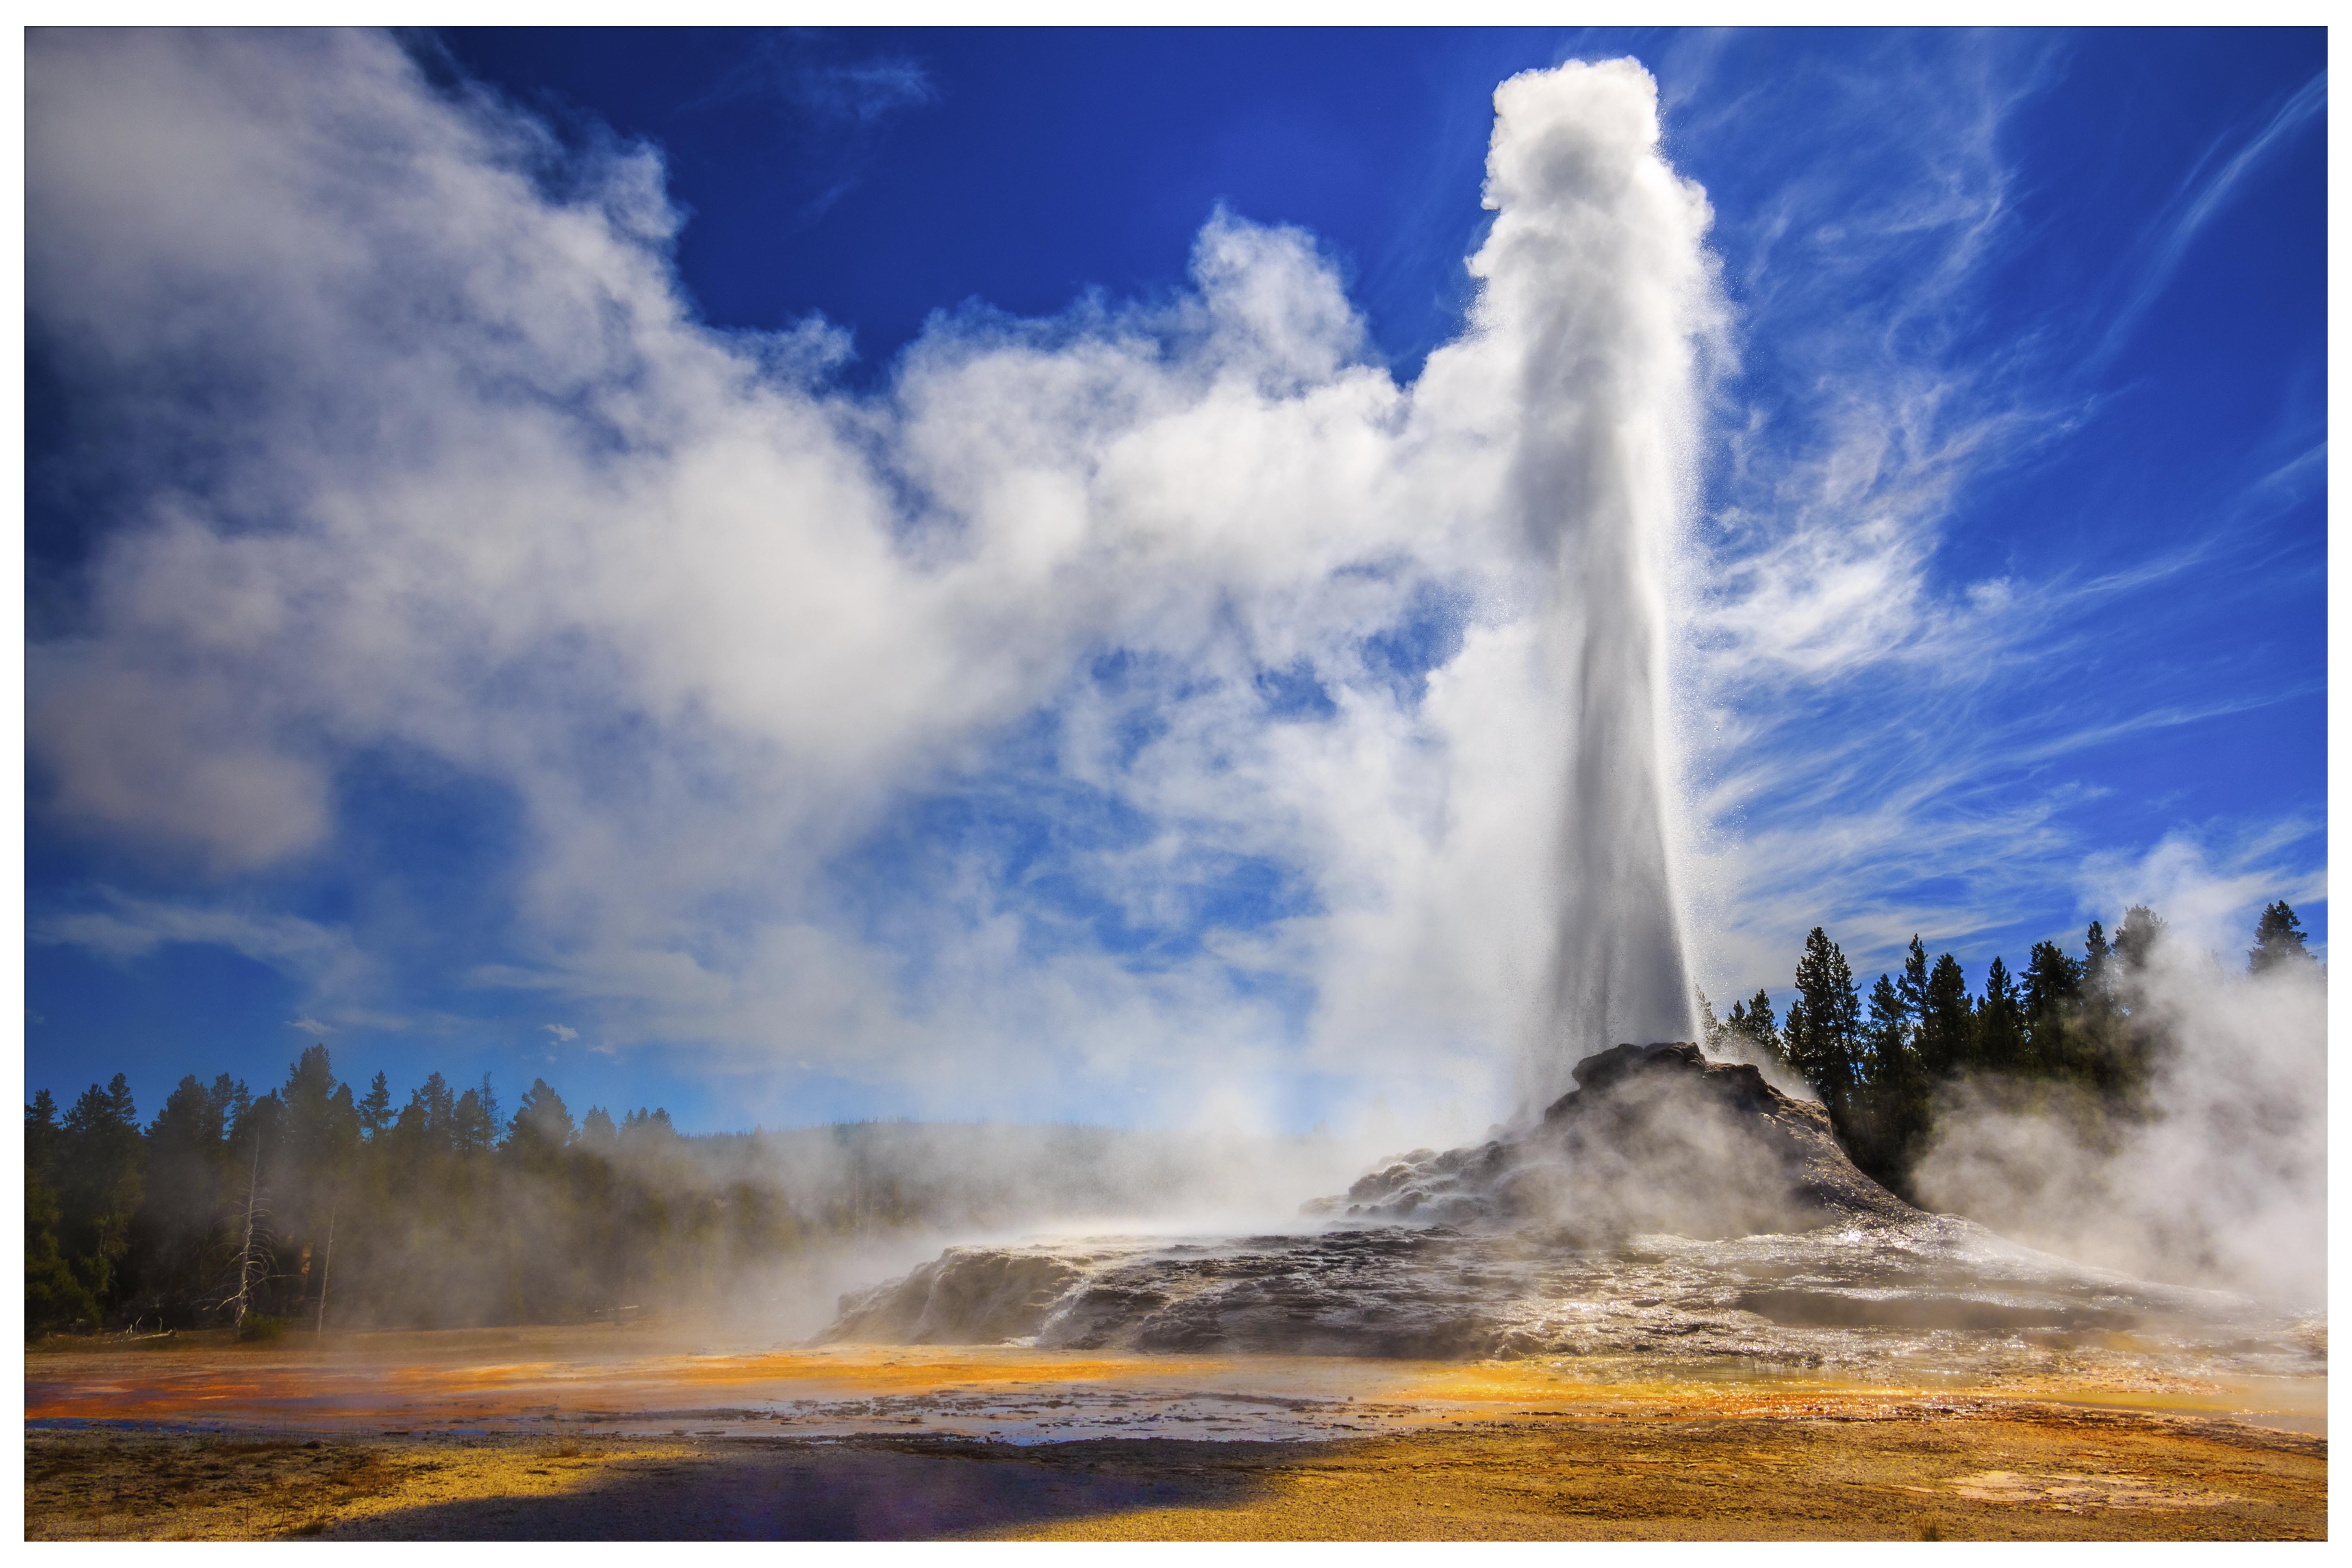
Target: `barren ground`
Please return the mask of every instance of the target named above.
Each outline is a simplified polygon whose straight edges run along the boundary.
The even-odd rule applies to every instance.
[[[514,1331],[459,1335],[362,1336],[289,1347],[71,1345],[28,1353],[26,1499],[28,1539],[886,1539],[975,1537],[1117,1539],[2259,1539],[2325,1537],[2324,1385],[2247,1388],[2149,1378],[2132,1387],[2073,1387],[2047,1378],[2000,1387],[1852,1387],[1793,1376],[1554,1361],[1461,1365],[1246,1358],[1089,1357],[997,1348],[848,1347],[721,1355],[614,1331]]]

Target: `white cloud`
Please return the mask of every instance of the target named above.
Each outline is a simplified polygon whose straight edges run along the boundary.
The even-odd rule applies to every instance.
[[[515,918],[473,978],[597,1007],[611,1042],[677,1041],[747,1074],[796,1059],[969,1110],[1139,1083],[1181,1100],[1310,1070],[1487,1113],[1507,1047],[1537,1041],[1566,995],[1580,1036],[1670,1030],[1684,1008],[1648,773],[1664,627],[1650,567],[1675,527],[1692,458],[1691,336],[1709,330],[1704,200],[1659,160],[1651,83],[1629,63],[1519,78],[1502,89],[1475,329],[1405,387],[1364,359],[1364,327],[1308,236],[1216,214],[1198,237],[1189,292],[1147,306],[1087,300],[1045,322],[971,311],[939,317],[874,398],[828,388],[840,336],[816,322],[768,339],[698,326],[667,261],[676,221],[651,150],[592,150],[551,197],[532,174],[558,155],[542,131],[479,96],[436,96],[394,46],[370,35],[42,34],[28,73],[29,308],[79,391],[126,431],[114,529],[89,574],[86,613],[31,652],[28,738],[60,818],[233,876],[329,871],[355,816],[344,773],[388,752],[425,756],[509,795],[525,826],[514,863],[481,868]],[[1609,741],[1564,812],[1576,691]],[[164,941],[120,916],[65,916],[58,941]],[[1265,921],[1202,914],[1250,876],[1283,891]],[[973,825],[964,837],[909,835],[908,814],[943,801]],[[1612,912],[1559,934],[1563,884]]]
[[[356,990],[366,983],[373,965],[345,931],[282,913],[147,900],[100,888],[99,908],[38,916],[28,922],[28,936],[34,942],[75,945],[121,962],[141,958],[168,944],[205,944],[224,947],[327,991]]]
[[[2168,921],[2168,935],[2183,954],[2207,956],[2231,970],[2242,969],[2259,916],[2265,904],[2283,899],[2303,914],[2326,900],[2326,866],[2309,861],[2312,847],[2325,845],[2325,823],[2309,821],[2269,824],[2254,829],[2219,824],[2201,832],[2181,827],[2168,834],[2142,855],[2105,851],[2084,858],[2079,875],[2079,908],[2086,917],[2108,920],[2131,905],[2148,905]]]
[[[559,1043],[567,1043],[578,1038],[578,1031],[569,1026],[557,1024],[547,1024],[542,1026],[545,1032],[550,1033]]]

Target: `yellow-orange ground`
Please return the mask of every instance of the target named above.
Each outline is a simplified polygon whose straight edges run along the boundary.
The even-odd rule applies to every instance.
[[[1452,1364],[1078,1355],[1002,1349],[859,1347],[718,1355],[609,1331],[510,1331],[472,1335],[374,1336],[279,1347],[79,1345],[27,1354],[26,1535],[30,1538],[252,1539],[291,1535],[443,1539],[892,1538],[2252,1539],[2325,1536],[2325,1438],[2225,1418],[2233,1410],[2315,1429],[2325,1410],[2323,1384],[2228,1386],[2157,1378],[2093,1386],[2043,1378],[1990,1387],[1851,1386],[1783,1377],[1661,1377],[1657,1370],[1570,1361]],[[1217,1443],[1166,1433],[1173,1399],[1222,1390],[1285,1391],[1297,1404]],[[992,1422],[1012,1428],[1088,1398],[1097,1415],[1036,1443],[979,1441]],[[785,1420],[758,1414],[791,1400],[818,1414]],[[934,1413],[912,1431],[903,1409]]]

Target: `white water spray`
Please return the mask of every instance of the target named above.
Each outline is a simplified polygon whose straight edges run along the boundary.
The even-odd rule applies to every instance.
[[[1564,713],[1552,849],[1557,924],[1525,1058],[1524,1095],[1538,1104],[1564,1090],[1574,1062],[1613,1043],[1694,1037],[1692,994],[1670,862],[1665,737],[1664,562],[1689,504],[1696,339],[1714,300],[1704,240],[1712,215],[1701,190],[1678,177],[1660,154],[1655,81],[1631,59],[1521,74],[1498,88],[1485,202],[1498,216],[1470,268],[1484,283],[1460,365],[1493,397],[1484,414],[1509,464],[1500,498],[1529,554],[1542,598],[1544,678]]]

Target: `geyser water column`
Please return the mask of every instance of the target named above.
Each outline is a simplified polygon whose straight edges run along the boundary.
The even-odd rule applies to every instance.
[[[1508,447],[1500,500],[1530,561],[1542,609],[1543,679],[1563,710],[1551,851],[1558,911],[1544,992],[1525,1055],[1525,1091],[1537,1105],[1565,1090],[1575,1061],[1616,1042],[1693,1039],[1696,1013],[1671,867],[1666,756],[1665,563],[1693,498],[1696,342],[1717,299],[1704,243],[1712,215],[1702,190],[1677,176],[1661,155],[1655,80],[1631,59],[1523,73],[1499,87],[1484,200],[1497,216],[1470,269],[1483,282],[1465,349],[1491,400],[1486,416]]]

